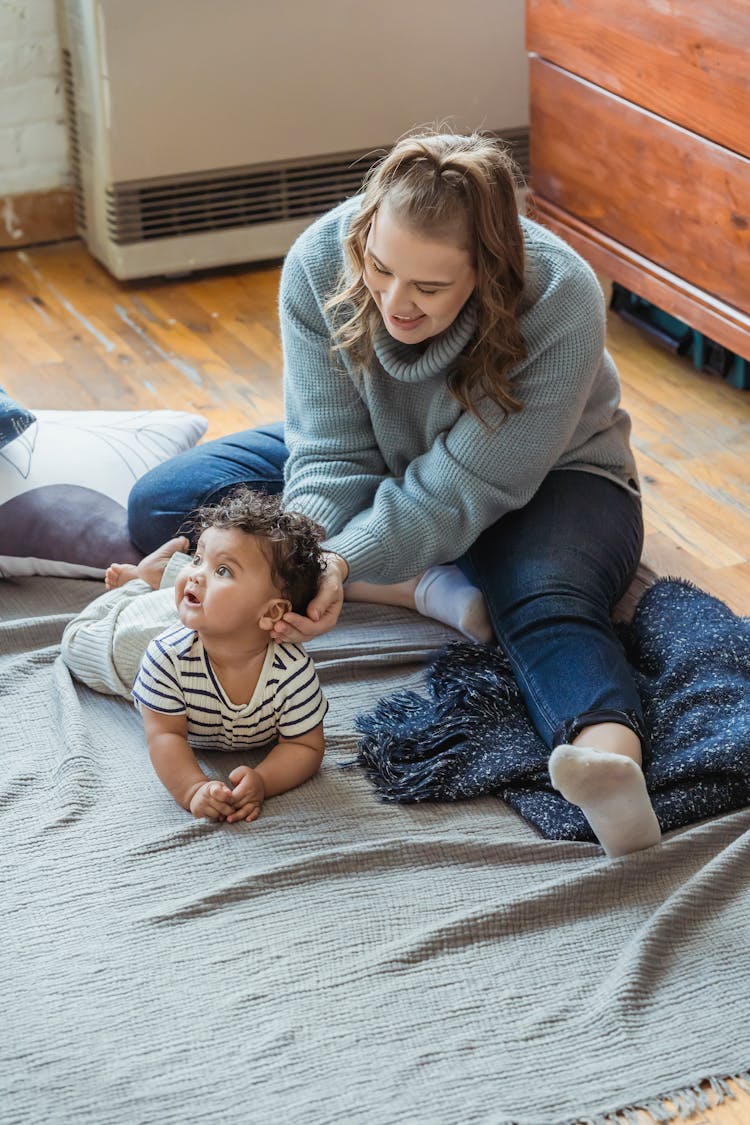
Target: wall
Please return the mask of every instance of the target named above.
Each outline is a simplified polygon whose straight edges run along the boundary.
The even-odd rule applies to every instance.
[[[0,195],[13,194],[65,187],[69,182],[67,143],[64,121],[64,106],[54,0],[0,0]]]
[[[73,236],[75,229],[72,204],[59,45],[54,0],[0,0],[0,249]]]

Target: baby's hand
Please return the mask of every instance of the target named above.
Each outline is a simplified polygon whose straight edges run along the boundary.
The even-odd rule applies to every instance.
[[[229,819],[231,813],[235,811],[232,791],[221,782],[208,780],[197,788],[190,801],[189,810],[195,818]]]
[[[234,808],[227,818],[228,823],[244,820],[249,822],[255,820],[259,816],[265,795],[265,788],[261,777],[256,770],[249,766],[239,766],[230,773],[229,777],[235,787],[232,794]]]

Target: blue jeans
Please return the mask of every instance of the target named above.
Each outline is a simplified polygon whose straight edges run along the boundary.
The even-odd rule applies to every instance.
[[[483,592],[497,638],[508,657],[534,725],[549,747],[571,740],[586,724],[614,720],[632,729],[645,741],[642,709],[630,668],[611,622],[611,611],[635,575],[642,548],[643,530],[640,499],[609,480],[588,472],[557,470],[549,474],[528,506],[503,517],[483,533],[457,564]],[[272,424],[198,446],[156,468],[136,483],[129,499],[130,533],[134,543],[146,554],[178,532],[190,510],[215,501],[241,481],[270,492],[281,492],[286,451],[282,424]]]
[[[283,436],[283,423],[272,423],[257,429],[243,431],[199,445],[159,465],[137,481],[130,493],[128,505],[129,538],[146,555],[180,532],[189,533],[185,518],[197,508],[217,502],[236,485],[244,482],[266,492],[275,493],[282,491],[284,464],[288,455]]]
[[[612,626],[611,610],[627,589],[637,569],[643,543],[643,526],[640,499],[606,478],[588,472],[558,470],[550,473],[528,505],[501,518],[479,537],[457,564],[483,592],[495,633],[509,660],[534,725],[549,747],[571,741],[583,728],[596,722],[615,721],[629,727],[647,744],[640,699],[621,644]]]

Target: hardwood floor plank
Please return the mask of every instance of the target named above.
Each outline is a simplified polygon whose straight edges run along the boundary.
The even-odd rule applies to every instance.
[[[717,567],[729,566],[745,562],[747,557],[732,545],[741,542],[742,534],[740,521],[730,518],[730,512],[722,507],[721,513],[708,510],[706,503],[697,490],[686,486],[664,466],[641,453],[638,458],[644,504],[651,520],[659,529],[668,533],[676,542],[710,566]],[[744,526],[750,531],[750,523],[743,521]]]
[[[743,452],[726,451],[701,459],[670,465],[674,474],[695,487],[718,506],[724,505],[750,518],[750,467]]]
[[[47,364],[61,362],[61,355],[52,345],[44,330],[44,326],[29,319],[23,302],[9,295],[7,299],[0,301],[0,338],[12,346],[22,358],[32,366],[43,366]]]
[[[657,574],[670,577],[680,577],[686,579],[724,601],[737,613],[745,615],[750,604],[750,565],[746,564],[718,568],[706,566],[699,558],[674,541],[669,534],[662,531],[649,522],[644,545],[644,557]]]

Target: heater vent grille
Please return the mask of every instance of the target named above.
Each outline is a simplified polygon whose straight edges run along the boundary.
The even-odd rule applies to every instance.
[[[70,158],[73,181],[73,192],[74,212],[77,228],[83,232],[86,228],[86,215],[81,164],[81,145],[79,133],[79,124],[76,105],[74,73],[71,52],[65,48],[62,53],[63,76]]]
[[[359,191],[365,174],[382,155],[384,150],[370,150],[307,162],[295,162],[283,165],[224,170],[208,175],[113,185],[107,189],[107,226],[110,239],[119,246],[147,241],[318,216]],[[528,130],[520,129],[500,135],[508,144],[525,176],[528,169]]]
[[[198,178],[182,178],[169,182],[116,185],[107,191],[107,219],[110,237],[121,246],[138,242],[316,216],[359,191],[364,175],[377,158],[377,154],[355,154],[331,161],[288,165],[261,169],[228,171]]]

